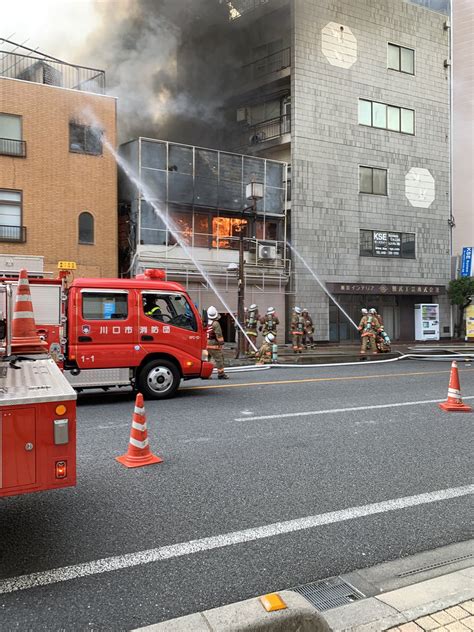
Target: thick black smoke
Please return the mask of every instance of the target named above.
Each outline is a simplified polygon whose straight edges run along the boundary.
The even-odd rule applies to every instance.
[[[91,66],[106,69],[107,93],[119,97],[118,106],[120,142],[139,136],[146,136],[198,144],[209,137],[209,128],[214,129],[217,144],[218,131],[224,124],[222,109],[226,96],[226,89],[232,85],[232,73],[236,58],[236,38],[228,37],[229,21],[229,9],[227,2],[218,0],[122,0],[98,5],[102,15],[102,27],[87,41],[87,61]]]

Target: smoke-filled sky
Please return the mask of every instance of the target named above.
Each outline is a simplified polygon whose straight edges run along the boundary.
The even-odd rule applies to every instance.
[[[118,97],[119,140],[123,141],[139,135],[165,138],[173,134],[178,141],[181,130],[193,128],[193,123],[206,121],[212,125],[220,116],[218,112],[222,95],[218,93],[218,103],[213,101],[212,90],[217,78],[205,66],[200,78],[202,82],[198,98],[178,89],[176,52],[181,39],[181,28],[193,20],[193,31],[199,31],[199,17],[204,24],[206,15],[218,20],[220,10],[224,18],[227,10],[225,1],[211,0],[3,0],[1,13],[0,36],[71,63],[106,70],[107,93]],[[200,63],[199,54],[194,50],[189,64],[194,67]],[[186,60],[182,58],[181,68],[186,72]],[[176,126],[177,116],[181,121]]]
[[[3,0],[1,10],[0,37],[8,38],[34,49],[38,48],[49,54],[73,63],[81,63],[77,55],[87,37],[99,27],[101,17],[99,11],[99,5],[104,3],[115,4],[115,0]]]

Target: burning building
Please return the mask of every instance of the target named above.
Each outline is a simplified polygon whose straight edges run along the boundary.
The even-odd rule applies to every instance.
[[[226,310],[186,251],[190,252],[207,274],[230,309],[237,313],[237,274],[240,244],[243,239],[245,267],[245,297],[247,304],[258,303],[262,310],[271,305],[284,317],[285,297],[290,269],[285,239],[286,231],[286,164],[278,161],[146,138],[139,138],[119,146],[119,151],[144,187],[140,191],[125,173],[120,175],[120,221],[122,226],[121,259],[125,264],[124,273],[136,274],[146,268],[166,269],[167,279],[181,282],[203,312],[211,303],[222,313],[221,323],[227,340],[234,340],[234,325]],[[246,185],[253,181],[263,184],[263,198],[256,204],[256,215],[248,207],[251,203],[245,198]],[[168,229],[167,221],[176,229],[175,234]],[[282,329],[281,342],[285,338]],[[163,213],[166,221],[159,216]]]

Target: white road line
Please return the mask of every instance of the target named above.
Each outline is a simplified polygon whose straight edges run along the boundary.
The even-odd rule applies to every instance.
[[[447,500],[474,494],[474,485],[467,485],[393,499],[376,503],[320,514],[219,535],[132,553],[110,557],[79,564],[11,578],[0,581],[0,594],[4,594],[36,587],[44,586],[88,576],[125,569],[155,562],[253,541],[359,518]]]
[[[374,405],[355,407],[308,411],[276,414],[248,417],[238,417],[233,420],[236,421],[255,421],[308,416],[356,411],[360,411],[380,409],[433,403],[439,403],[445,401],[445,399],[437,399],[433,400],[425,400],[393,403],[389,404]],[[467,400],[474,399],[474,396],[463,397],[463,400]]]

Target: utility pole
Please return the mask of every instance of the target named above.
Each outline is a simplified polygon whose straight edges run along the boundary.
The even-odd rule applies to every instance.
[[[257,214],[257,201],[263,198],[264,186],[262,183],[252,182],[246,186],[246,196],[248,200],[252,200],[252,204],[241,211],[241,220],[239,242],[238,286],[237,317],[240,324],[244,327],[245,312],[244,314],[245,296],[245,270],[244,247],[244,224],[245,214],[251,211],[251,215],[254,219]],[[245,353],[245,338],[242,332],[238,331],[236,358],[244,357]]]

